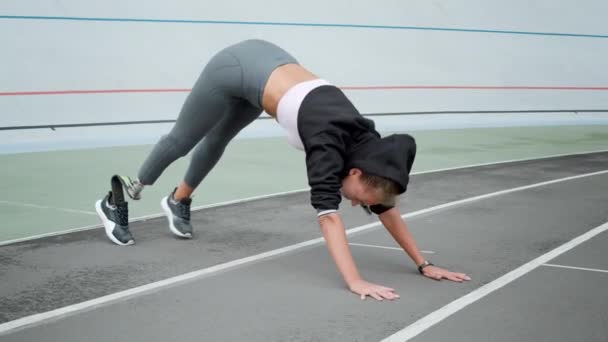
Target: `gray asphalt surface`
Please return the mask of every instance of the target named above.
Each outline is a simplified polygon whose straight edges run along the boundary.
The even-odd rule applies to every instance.
[[[444,341],[448,340],[467,341],[577,341],[604,342],[608,340],[608,273],[549,267],[541,267],[468,307],[415,338],[411,341]],[[608,270],[608,259],[605,254],[608,243],[608,232],[604,233],[551,261],[551,264]]]
[[[0,337],[1,341],[81,341],[84,333],[89,341],[229,341],[246,339],[252,341],[378,341],[457,298],[608,220],[608,175],[604,174],[512,193],[435,212],[407,220],[421,248],[437,252],[427,256],[441,266],[469,273],[474,281],[463,284],[429,281],[417,274],[410,260],[401,251],[352,246],[357,263],[365,278],[397,289],[402,298],[394,302],[361,301],[345,289],[325,248],[321,244],[76,314]],[[193,212],[193,222],[198,228],[194,241],[181,241],[170,237],[163,218],[133,224],[138,245],[126,248],[116,247],[107,242],[101,230],[76,233],[0,247],[0,299],[0,319],[6,321],[68,305],[220,263],[319,237],[314,215],[304,193]],[[576,270],[550,269],[543,267],[474,304],[416,338],[421,341],[455,340],[460,341],[488,340],[486,336],[498,330],[480,323],[475,317],[501,324],[521,326],[522,335],[508,335],[511,330],[504,328],[511,341],[530,336],[544,341],[542,330],[532,328],[529,320],[515,319],[522,310],[529,314],[562,295],[574,305],[579,302],[567,294],[577,291],[583,278],[572,276]],[[563,177],[608,169],[608,153],[593,154],[487,166],[417,175],[400,205],[404,213],[468,197]],[[585,340],[593,341],[593,334],[608,333],[606,317],[595,313],[607,305],[608,274],[598,273],[587,276],[595,282],[586,285],[583,295],[595,305],[578,305],[580,317],[589,316],[599,320]],[[591,259],[604,260],[607,241],[599,236],[564,256],[565,264],[593,268]],[[381,227],[351,237],[351,242],[395,247],[395,243]],[[344,202],[342,213],[349,228],[375,221],[357,208],[349,208]],[[544,310],[545,325],[563,329],[566,317],[550,310]],[[586,330],[585,319],[572,323],[569,331]],[[566,341],[567,334],[550,334],[546,340]],[[532,290],[540,284],[549,289],[540,296]],[[558,277],[559,285],[547,286],[548,280]],[[608,265],[596,261],[597,268],[607,269]],[[536,303],[524,300],[534,295]],[[532,307],[517,307],[518,302]]]

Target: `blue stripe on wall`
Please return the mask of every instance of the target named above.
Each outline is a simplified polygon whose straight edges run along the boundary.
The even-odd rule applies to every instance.
[[[242,25],[277,26],[325,27],[330,28],[380,29],[401,30],[415,30],[438,31],[457,32],[521,35],[552,36],[586,38],[608,38],[608,35],[596,34],[563,33],[553,32],[516,31],[483,29],[457,28],[410,26],[376,25],[352,24],[318,23],[278,22],[248,21],[228,21],[204,20],[155,19],[137,18],[107,18],[85,17],[66,17],[44,16],[14,16],[0,15],[0,19],[9,20],[43,20],[66,21],[86,21],[109,22],[126,22],[149,23],[199,24]]]

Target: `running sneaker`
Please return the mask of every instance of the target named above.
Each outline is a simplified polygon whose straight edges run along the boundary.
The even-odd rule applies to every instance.
[[[168,196],[164,197],[161,202],[161,206],[166,215],[169,222],[169,227],[172,233],[179,237],[186,238],[192,238],[192,232],[193,230],[190,221],[190,207],[192,199],[191,198],[183,199],[180,201],[175,201],[174,196],[176,189]]]
[[[121,183],[118,179],[118,176],[114,176],[111,181],[112,185],[112,189],[103,199],[96,201],[96,210],[104,226],[106,234],[110,240],[116,244],[123,246],[134,244],[134,239],[129,230],[128,221],[128,202],[125,201]]]

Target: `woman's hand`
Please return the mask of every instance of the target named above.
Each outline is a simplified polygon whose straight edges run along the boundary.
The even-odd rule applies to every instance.
[[[393,300],[401,297],[397,294],[396,294],[394,289],[382,286],[377,284],[371,283],[361,279],[362,280],[357,280],[350,284],[349,285],[350,290],[355,293],[359,295],[362,300],[363,300],[368,296],[375,298],[376,300],[383,301],[381,300],[386,299]]]
[[[436,280],[440,280],[445,279],[457,282],[469,281],[472,278],[463,273],[452,272],[442,268],[435,266],[425,266],[422,271],[424,276]]]

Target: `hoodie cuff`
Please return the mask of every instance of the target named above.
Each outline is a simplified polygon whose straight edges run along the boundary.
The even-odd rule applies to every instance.
[[[329,214],[337,212],[337,210],[335,209],[322,209],[317,211],[317,215],[318,217]]]

